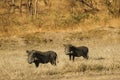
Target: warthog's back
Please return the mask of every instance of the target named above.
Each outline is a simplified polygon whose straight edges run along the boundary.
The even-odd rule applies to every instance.
[[[76,47],[75,49],[75,53],[77,57],[87,55],[88,53],[88,48],[85,46],[79,46],[81,47]]]

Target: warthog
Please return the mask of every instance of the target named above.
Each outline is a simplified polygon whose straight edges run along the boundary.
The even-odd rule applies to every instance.
[[[44,64],[49,62],[53,65],[57,65],[56,64],[57,55],[56,52],[52,51],[40,52],[42,51],[32,50],[26,50],[26,52],[28,55],[28,62],[29,64],[34,63],[37,68],[41,62],[42,63]]]
[[[85,46],[76,47],[70,44],[64,44],[65,50],[65,54],[68,55],[69,55],[69,59],[71,60],[71,56],[73,61],[74,61],[75,57],[79,57],[82,56],[86,59],[88,59],[88,48]]]

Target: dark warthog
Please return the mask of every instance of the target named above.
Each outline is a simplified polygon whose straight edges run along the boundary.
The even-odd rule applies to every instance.
[[[40,52],[42,51],[32,50],[28,51],[30,50],[25,51],[27,52],[28,56],[28,62],[29,64],[34,63],[35,63],[35,66],[38,67],[40,63],[44,63],[43,64],[50,62],[52,65],[56,65],[56,63],[57,56],[56,52],[52,51]]]
[[[79,57],[82,56],[86,59],[88,59],[88,48],[84,46],[76,47],[70,44],[64,44],[65,50],[65,54],[68,55],[69,55],[69,57],[70,61],[72,56],[73,57],[72,59],[74,62],[75,57]]]

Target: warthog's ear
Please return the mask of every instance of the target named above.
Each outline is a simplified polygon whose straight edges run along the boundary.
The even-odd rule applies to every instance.
[[[30,51],[28,50],[25,51],[27,52],[25,53],[30,54]]]

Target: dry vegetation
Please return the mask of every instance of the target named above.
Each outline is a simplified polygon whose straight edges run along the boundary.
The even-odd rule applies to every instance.
[[[50,1],[50,5],[46,6],[42,0],[38,3],[39,7],[38,11],[36,15],[31,15],[25,12],[26,11],[24,8],[22,15],[19,12],[19,10],[16,10],[15,13],[8,13],[8,8],[9,8],[8,4],[5,4],[4,0],[1,0],[0,3],[0,73],[0,80],[41,80],[39,79],[46,80],[119,80],[120,78],[120,23],[119,12],[120,8],[115,8],[115,4],[109,5],[109,3],[104,1],[98,0],[92,0],[93,2],[93,6],[91,7],[84,5],[78,0],[47,0]],[[48,50],[52,50],[56,51],[58,55],[57,66],[52,66],[50,63],[46,64],[42,64],[37,68],[35,68],[34,64],[29,64],[27,63],[27,59],[26,50],[30,50],[28,49],[34,49],[44,51]],[[70,43],[77,46],[84,45],[89,47],[89,60],[86,60],[81,57],[80,58],[76,58],[74,62],[69,61],[68,56],[65,55],[64,50],[63,44],[67,44],[65,43]],[[89,0],[84,0],[90,4]],[[116,12],[114,13],[111,12]]]

